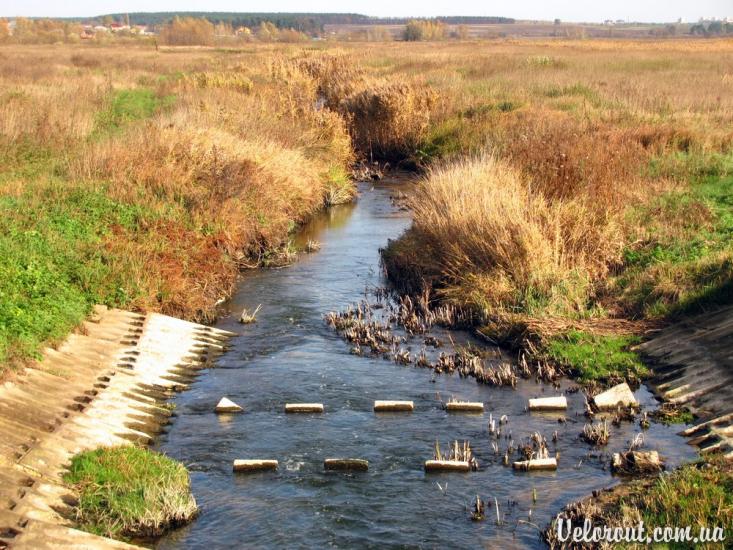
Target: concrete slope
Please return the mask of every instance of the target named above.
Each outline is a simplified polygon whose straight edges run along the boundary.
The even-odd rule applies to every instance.
[[[172,414],[163,404],[173,392],[184,388],[202,368],[208,367],[223,350],[230,333],[158,314],[143,315],[99,306],[78,333],[70,335],[58,349],[46,349],[42,360],[27,368],[15,378],[0,387],[0,548],[133,548],[126,544],[81,532],[73,528],[73,495],[61,478],[74,454],[102,446],[150,442]]]
[[[699,416],[699,421],[683,433],[691,438],[690,443],[698,445],[703,453],[714,452],[723,452],[728,458],[733,459],[733,307],[727,307],[679,323],[665,329],[653,339],[639,346],[641,353],[653,363],[655,374],[651,385],[663,399],[688,407]]]

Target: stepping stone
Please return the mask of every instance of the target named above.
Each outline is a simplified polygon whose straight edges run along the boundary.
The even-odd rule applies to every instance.
[[[597,395],[593,399],[594,404],[599,410],[608,409],[613,409],[620,405],[628,406],[631,405],[637,405],[637,401],[628,384],[624,382],[611,388],[608,390]]]
[[[361,459],[349,459],[331,458],[324,461],[324,466],[325,470],[354,471],[368,471],[368,461]]]
[[[534,459],[514,462],[512,467],[516,470],[528,471],[541,470],[557,470],[557,458],[547,458],[545,459]]]
[[[413,411],[414,405],[413,401],[402,401],[378,400],[374,402],[374,411],[377,412],[402,411]]]
[[[254,472],[268,470],[276,470],[278,467],[278,460],[256,459],[238,459],[233,461],[233,472]]]
[[[633,475],[645,474],[658,472],[664,469],[664,464],[657,451],[630,451],[619,453],[614,453],[612,459],[611,468],[614,473],[619,473]]]
[[[227,398],[223,397],[215,407],[215,413],[234,413],[243,411],[243,408]]]
[[[319,403],[296,403],[292,404],[285,404],[285,413],[320,413],[324,412],[324,405]]]
[[[481,402],[469,402],[451,401],[446,404],[445,407],[447,411],[456,412],[484,412],[484,404]]]
[[[568,408],[567,400],[565,396],[560,396],[556,397],[552,397],[529,399],[529,411],[541,411],[564,410]]]
[[[427,460],[424,466],[426,472],[444,472],[449,471],[470,472],[470,465],[468,461],[444,460]]]

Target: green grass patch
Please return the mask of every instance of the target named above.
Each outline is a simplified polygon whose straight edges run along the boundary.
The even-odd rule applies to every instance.
[[[138,88],[134,89],[124,89],[115,91],[111,96],[108,106],[97,115],[97,133],[107,133],[116,131],[132,122],[152,117],[158,112],[172,106],[175,101],[175,95],[161,96],[149,88]]]
[[[356,188],[348,172],[342,166],[332,166],[326,175],[326,182],[325,203],[330,206],[347,203],[351,201],[356,193]]]
[[[170,528],[181,525],[191,520],[197,512],[197,506],[191,492],[188,472],[183,465],[161,454],[134,446],[122,446],[99,449],[79,454],[73,458],[69,472],[65,475],[64,480],[75,487],[79,495],[77,511],[77,520],[81,528],[92,533],[118,539],[158,537]]]
[[[611,491],[598,493],[572,506],[569,511],[562,514],[566,518],[573,517],[573,524],[582,525],[584,521],[589,521],[595,525],[607,527],[612,532],[636,527],[642,520],[646,534],[651,534],[656,528],[689,529],[690,540],[698,536],[705,527],[710,535],[717,527],[719,542],[672,542],[647,545],[634,543],[613,544],[612,548],[693,549],[716,550],[732,547],[730,530],[733,525],[733,471],[730,464],[722,457],[710,456],[707,461],[700,461],[684,465],[676,470],[651,477],[644,477],[616,485]],[[564,547],[557,537],[557,523],[553,523],[545,532],[546,539],[554,547]],[[724,540],[720,541],[720,529],[723,529]]]
[[[132,230],[149,214],[141,207],[118,203],[108,198],[103,187],[97,189],[54,181],[46,183],[28,183],[21,195],[0,196],[0,365],[37,356],[40,347],[43,342],[62,338],[85,317],[93,304],[124,305],[138,292],[125,273],[115,267],[104,246],[104,240],[111,236],[113,226]]]
[[[675,405],[669,402],[664,402],[659,408],[651,413],[652,418],[657,421],[666,425],[681,424],[692,424],[696,416],[686,407]]]
[[[641,228],[639,238],[624,251],[624,270],[612,281],[620,292],[622,304],[633,314],[653,317],[683,315],[700,312],[710,307],[733,302],[733,175],[720,176],[715,174],[699,178],[684,191],[665,194],[652,204],[634,209],[631,214],[635,224]]]
[[[699,527],[723,527],[726,531],[726,540],[724,545],[706,546],[710,548],[730,548],[730,529],[733,524],[733,478],[729,465],[718,463],[706,464],[701,462],[684,466],[670,474],[660,476],[649,488],[630,498],[621,499],[620,505],[633,515],[632,510],[638,510],[647,528],[671,526],[691,526],[694,534],[698,533]],[[671,543],[667,548],[698,548],[702,547],[691,543]]]
[[[598,335],[576,330],[571,330],[562,335],[550,338],[544,347],[545,355],[554,362],[571,369],[576,376],[583,382],[613,382],[623,380],[635,380],[647,374],[648,370],[641,361],[637,353],[633,352],[629,348],[640,341],[638,337],[632,336]]]

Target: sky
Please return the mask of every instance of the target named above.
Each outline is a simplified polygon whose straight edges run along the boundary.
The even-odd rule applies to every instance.
[[[110,13],[165,11],[295,12],[321,12],[354,13],[387,17],[461,15],[505,16],[518,19],[551,20],[558,18],[564,21],[581,22],[596,22],[608,19],[650,22],[670,22],[681,18],[686,21],[697,21],[700,17],[711,18],[733,17],[733,0],[514,0],[510,1],[472,0],[429,1],[423,0],[262,0],[255,1],[217,0],[106,0],[0,0],[0,17],[28,16],[39,17],[72,17],[91,16]]]

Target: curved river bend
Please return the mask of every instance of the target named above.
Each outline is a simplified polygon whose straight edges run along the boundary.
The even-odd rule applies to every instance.
[[[323,313],[344,308],[364,298],[366,288],[383,286],[378,249],[409,226],[409,214],[393,206],[390,196],[399,183],[361,184],[357,203],[332,208],[304,228],[298,239],[321,241],[321,252],[303,256],[290,268],[247,272],[231,305],[231,312],[216,325],[241,334],[217,364],[175,400],[178,416],[156,448],[185,463],[191,471],[192,487],[202,512],[196,521],[160,540],[158,549],[204,548],[412,548],[543,547],[536,526],[544,527],[564,504],[615,482],[600,455],[624,449],[640,428],[629,423],[613,429],[611,442],[600,452],[578,440],[584,423],[582,394],[569,394],[568,423],[558,424],[556,415],[531,415],[525,411],[526,399],[554,391],[530,381],[520,381],[517,390],[485,386],[457,376],[435,376],[430,370],[399,366],[387,360],[349,355],[350,346],[323,322]],[[560,433],[557,444],[549,443],[550,452],[560,452],[558,472],[514,473],[493,453],[487,426],[490,411],[497,418],[506,413],[515,442],[537,430],[549,440],[556,429]],[[431,458],[436,438],[444,450],[452,439],[469,439],[481,466],[479,472],[425,475],[422,462]],[[674,429],[654,423],[645,433],[646,447],[658,449],[672,466],[695,455]],[[275,458],[281,462],[278,472],[243,475],[231,473],[234,458]],[[323,460],[328,457],[367,458],[371,464],[368,473],[324,473]],[[451,396],[487,404],[484,415],[446,414],[439,403]],[[374,415],[372,408],[375,399],[414,400],[414,413]],[[323,402],[327,411],[321,415],[285,415],[285,402]],[[245,408],[242,414],[218,417],[212,409],[224,394]],[[486,521],[472,522],[468,510],[477,493],[491,502]],[[238,325],[238,312],[263,304],[255,325]],[[504,524],[496,526],[493,497],[497,497]],[[644,405],[652,405],[653,399],[644,388],[636,394]],[[532,489],[537,491],[537,503],[532,503]]]

